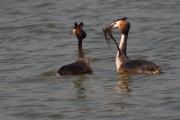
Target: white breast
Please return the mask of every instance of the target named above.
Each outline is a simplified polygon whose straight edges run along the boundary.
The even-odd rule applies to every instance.
[[[119,69],[122,64],[122,60],[121,62],[119,55],[119,52],[117,52],[116,59],[115,63],[116,62],[117,73]]]

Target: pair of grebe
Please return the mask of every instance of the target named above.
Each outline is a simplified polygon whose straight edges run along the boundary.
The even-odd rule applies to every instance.
[[[125,16],[124,18],[118,19],[114,21],[108,26],[104,29],[103,30],[106,40],[108,40],[112,39],[116,45],[118,50],[116,57],[116,63],[117,73],[122,74],[157,74],[161,72],[160,67],[153,63],[149,61],[143,60],[132,60],[128,57],[126,52],[128,35],[130,28],[130,23],[125,19],[127,19]],[[82,22],[78,25],[76,22],[73,31],[73,32],[76,36],[78,40],[78,45],[79,59],[77,62],[66,65],[61,67],[58,71],[59,74],[62,75],[77,75],[88,74],[92,74],[92,70],[90,66],[90,63],[88,57],[84,54],[82,46],[82,40],[86,37],[86,33],[85,32],[82,28],[83,27],[83,23]],[[113,28],[118,28],[122,34],[121,37],[119,46],[118,44],[112,35],[111,31],[112,29]]]

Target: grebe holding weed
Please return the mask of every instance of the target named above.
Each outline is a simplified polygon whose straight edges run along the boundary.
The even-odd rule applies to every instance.
[[[131,60],[128,56],[126,52],[127,47],[127,43],[128,35],[130,28],[130,23],[125,19],[127,19],[125,16],[124,18],[118,19],[114,21],[108,26],[104,29],[103,30],[105,37],[107,42],[110,43],[110,39],[112,39],[116,45],[118,50],[116,57],[116,64],[117,72],[121,74],[159,74],[161,72],[160,67],[153,63],[149,61],[143,60]],[[112,35],[112,28],[118,28],[122,34],[121,37],[119,46],[118,44]]]

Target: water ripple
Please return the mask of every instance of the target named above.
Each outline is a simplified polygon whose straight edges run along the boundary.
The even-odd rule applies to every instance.
[[[157,119],[161,120],[168,119],[179,119],[179,112],[180,108],[179,103],[179,74],[180,70],[179,59],[179,32],[180,26],[179,17],[179,8],[180,2],[177,0],[172,0],[164,2],[163,0],[158,1],[154,0],[150,1],[136,0],[135,1],[101,0],[84,1],[80,0],[75,1],[69,0],[56,0],[48,1],[40,0],[38,1],[34,0],[30,1],[26,0],[2,1],[0,7],[1,14],[0,23],[0,80],[0,100],[1,104],[0,109],[1,113],[0,118],[17,120],[22,119],[44,119],[48,120],[55,119],[91,119],[95,120],[100,119],[128,119],[139,120],[144,119],[148,120]],[[128,55],[134,59],[145,59],[150,60],[161,66],[163,73],[159,75],[152,76],[148,75],[126,76],[121,77],[117,75],[115,65],[116,47],[112,44],[109,48],[106,44],[101,29],[115,19],[123,16],[127,17],[131,24],[131,28],[128,40]],[[94,71],[94,75],[72,76],[59,76],[57,73],[58,68],[65,64],[73,62],[77,60],[77,39],[73,36],[69,35],[73,27],[75,21],[79,22],[83,21],[85,24],[84,28],[87,33],[87,37],[83,42],[85,52],[92,62],[92,67]],[[120,34],[118,30],[114,30],[114,35],[118,41]]]

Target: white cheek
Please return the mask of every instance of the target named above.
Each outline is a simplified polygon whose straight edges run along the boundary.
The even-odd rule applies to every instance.
[[[116,22],[113,27],[118,27],[118,22]]]
[[[114,23],[111,23],[111,25],[113,28],[116,24],[116,22],[112,22]]]
[[[121,21],[118,21],[111,24],[114,28],[115,26],[115,28],[120,26]]]
[[[72,33],[75,34],[76,30],[75,28],[74,30],[73,28]]]

